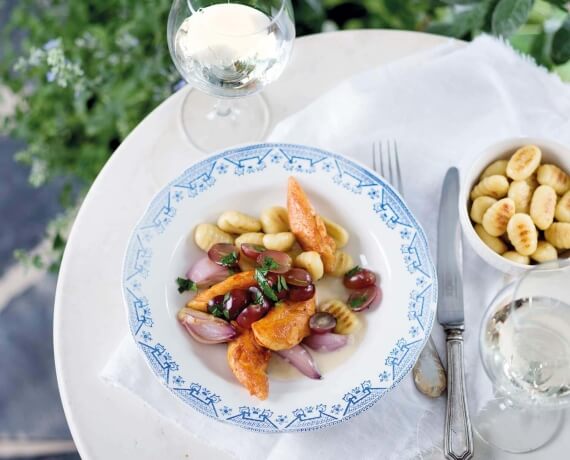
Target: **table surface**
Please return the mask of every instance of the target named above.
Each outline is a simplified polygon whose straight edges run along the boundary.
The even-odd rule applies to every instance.
[[[135,396],[119,388],[112,387],[101,380],[99,374],[128,331],[120,286],[122,258],[130,232],[152,197],[162,186],[202,155],[186,141],[180,123],[181,103],[188,89],[184,89],[168,98],[139,124],[117,150],[105,166],[90,190],[74,223],[61,268],[55,301],[54,344],[58,382],[66,417],[79,452],[84,459],[136,458],[140,460],[162,458],[224,458],[218,451],[199,442],[173,423],[162,418]],[[290,63],[281,78],[263,91],[270,106],[273,124],[296,112],[350,75],[441,44],[446,38],[413,32],[369,30],[328,33],[304,37],[296,40]],[[570,450],[569,436],[559,436],[557,441],[544,450],[524,456],[528,460],[560,457],[556,453]],[[496,453],[496,459],[515,459],[510,454]]]

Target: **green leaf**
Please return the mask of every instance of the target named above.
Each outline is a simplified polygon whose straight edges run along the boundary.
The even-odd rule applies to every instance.
[[[351,308],[357,308],[361,306],[366,302],[367,298],[368,297],[364,295],[360,295],[353,298],[348,301],[348,306]]]
[[[562,26],[558,29],[554,35],[552,43],[552,48],[551,57],[553,62],[557,65],[561,65],[565,63],[570,60],[570,16],[568,16]]]
[[[277,279],[277,292],[280,292],[284,290],[288,290],[288,286],[286,282],[285,277],[281,275],[279,275]]]
[[[221,258],[220,261],[221,264],[227,267],[231,267],[235,265],[238,261],[238,257],[237,253],[234,251],[229,254]]]
[[[190,279],[178,277],[176,280],[176,282],[178,286],[178,292],[181,293],[188,291],[197,291],[198,289],[196,283],[195,283]]]
[[[256,269],[254,273],[254,278],[258,284],[264,295],[273,301],[276,302],[278,299],[272,288],[269,283],[265,277],[266,272],[264,273],[262,269]]]
[[[263,259],[262,264],[260,268],[264,275],[268,273],[267,272],[277,268],[279,268],[279,264],[272,258],[264,255]]]
[[[345,273],[345,276],[350,277],[351,277],[361,271],[363,269],[359,266],[357,265]]]
[[[493,33],[499,36],[507,37],[511,35],[525,23],[533,6],[534,0],[500,0],[493,12],[492,19],[492,27]]]

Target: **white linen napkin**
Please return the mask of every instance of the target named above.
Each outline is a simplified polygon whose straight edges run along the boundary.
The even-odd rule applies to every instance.
[[[371,166],[371,148],[373,141],[397,142],[402,170],[406,200],[426,231],[434,254],[436,250],[436,220],[442,180],[449,166],[468,167],[478,152],[495,141],[514,136],[539,136],[570,143],[570,88],[500,41],[484,36],[464,47],[448,44],[415,58],[409,58],[352,77],[276,127],[269,140],[308,144],[345,154]],[[407,378],[375,406],[351,421],[318,432],[276,435],[250,433],[209,419],[197,413],[189,413],[154,377],[132,342],[127,336],[101,374],[105,380],[131,391],[164,416],[178,423],[200,439],[242,459],[288,460],[292,458],[361,459],[396,459],[427,458],[426,451],[433,451],[435,456],[428,458],[441,458],[441,451],[445,398],[427,399],[415,389],[411,377]],[[475,255],[466,243],[464,249],[464,290],[466,317],[465,369],[471,411],[474,415],[490,392],[490,385],[484,373],[478,353],[478,335],[481,316],[488,303],[504,282],[503,277]],[[433,333],[441,355],[445,356],[442,329],[436,324]]]

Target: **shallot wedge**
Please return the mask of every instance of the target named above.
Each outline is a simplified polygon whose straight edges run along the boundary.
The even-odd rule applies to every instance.
[[[328,332],[329,333],[318,334],[314,334],[308,337],[303,340],[303,344],[316,351],[323,352],[331,352],[343,347],[348,343],[348,336],[346,335],[332,333]]]
[[[227,342],[233,339],[237,336],[237,332],[231,324],[219,318],[214,317],[213,315],[189,308],[182,308],[177,315],[179,321],[185,328],[190,335],[196,340],[201,343],[208,344],[214,344]]]
[[[322,377],[316,366],[316,365],[310,353],[304,346],[300,344],[288,349],[277,351],[276,354],[282,358],[306,376],[312,379],[321,379]]]
[[[188,279],[192,280],[200,288],[209,287],[226,279],[230,274],[229,268],[219,265],[215,263],[207,257],[203,257],[196,262],[188,271],[186,275]]]

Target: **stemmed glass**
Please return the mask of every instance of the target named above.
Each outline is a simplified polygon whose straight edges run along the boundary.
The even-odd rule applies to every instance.
[[[506,451],[518,453],[532,451],[546,444],[555,436],[563,421],[563,408],[570,406],[570,264],[568,260],[559,260],[537,266],[527,271],[517,280],[504,288],[491,303],[483,319],[480,338],[480,350],[485,369],[493,384],[494,396],[477,415],[474,425],[477,432],[486,442]]]
[[[291,0],[174,0],[168,19],[167,35],[170,54],[179,72],[192,86],[182,105],[182,125],[190,141],[202,151],[208,152],[232,145],[263,139],[269,125],[269,111],[266,102],[258,92],[265,86],[279,77],[289,58],[295,33],[294,19]]]

